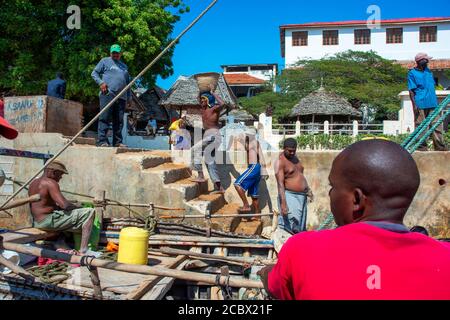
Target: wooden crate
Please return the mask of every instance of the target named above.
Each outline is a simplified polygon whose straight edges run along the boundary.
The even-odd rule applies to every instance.
[[[83,105],[78,102],[46,96],[18,96],[16,97],[5,97],[4,101],[5,105],[5,118],[20,132],[45,132],[60,133],[67,136],[73,136],[83,127]]]

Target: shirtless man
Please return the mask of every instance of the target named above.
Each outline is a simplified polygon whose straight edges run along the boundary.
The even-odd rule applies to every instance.
[[[213,86],[210,86],[210,92],[204,92],[200,93],[199,100],[202,111],[203,133],[203,139],[193,145],[191,152],[192,169],[197,172],[198,176],[197,178],[191,179],[191,181],[201,183],[206,181],[203,171],[201,162],[202,156],[202,151],[205,150],[205,161],[209,175],[214,185],[214,189],[213,193],[224,193],[224,190],[221,184],[215,159],[215,150],[220,145],[221,139],[219,128],[219,121],[220,113],[224,107],[224,103],[219,96],[215,94]]]
[[[66,167],[60,161],[53,161],[44,171],[43,176],[35,180],[30,184],[29,195],[40,194],[41,200],[31,204],[31,212],[33,216],[33,227],[47,231],[65,231],[75,233],[82,233],[81,239],[80,252],[85,254],[88,249],[88,243],[93,224],[94,216],[94,208],[83,208],[65,199],[60,190],[59,183],[63,174],[68,174]]]
[[[259,183],[262,177],[265,179],[269,178],[264,167],[263,157],[260,145],[254,134],[244,134],[239,137],[238,141],[243,142],[246,153],[246,159],[248,167],[235,181],[234,185],[237,192],[243,202],[243,206],[238,211],[242,213],[249,213],[253,210],[254,213],[260,213],[259,202]],[[245,194],[247,191],[252,200],[251,208],[248,202],[247,198]]]
[[[299,160],[296,156],[296,152],[297,144],[294,138],[289,138],[284,141],[284,150],[275,163],[275,170],[278,187],[280,216],[278,222],[280,227],[291,234],[295,234],[306,230],[307,208],[307,198],[308,194],[312,196],[306,179],[303,174],[304,168]]]

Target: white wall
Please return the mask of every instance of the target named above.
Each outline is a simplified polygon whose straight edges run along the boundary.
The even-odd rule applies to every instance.
[[[408,91],[402,91],[399,95],[401,102],[401,108],[398,114],[398,121],[383,121],[384,129],[383,133],[388,134],[399,134],[412,133],[415,129],[413,108],[412,103],[410,99]],[[442,101],[446,96],[450,95],[450,91],[446,90],[443,91],[437,90],[436,93],[439,101]]]
[[[427,53],[436,59],[446,59],[450,58],[450,23],[437,23],[433,24],[421,24],[407,25],[403,26],[403,43],[399,44],[386,44],[386,27],[402,27],[400,26],[383,26],[379,29],[371,30],[371,44],[367,45],[354,45],[354,29],[362,29],[366,26],[359,27],[323,28],[307,28],[295,30],[286,30],[285,35],[285,63],[287,68],[300,59],[310,58],[315,59],[319,59],[325,56],[348,50],[367,51],[371,50],[375,51],[383,57],[388,59],[399,60],[413,60],[417,53],[422,51]],[[432,26],[434,25],[438,26],[437,42],[419,43],[419,26]],[[322,30],[334,30],[339,29],[339,45],[327,46],[322,46]],[[292,46],[292,32],[296,31],[309,31],[308,40],[308,46]]]

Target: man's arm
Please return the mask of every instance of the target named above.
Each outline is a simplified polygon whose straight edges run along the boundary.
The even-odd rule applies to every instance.
[[[276,181],[277,179],[278,192],[280,199],[281,214],[283,215],[287,215],[288,211],[287,202],[286,204],[285,188],[284,183],[285,179],[284,172],[284,164],[282,160],[278,159],[275,163],[275,171]]]
[[[265,180],[268,179],[268,173],[264,156],[261,146],[258,140],[255,137],[257,152],[259,161],[261,168],[261,175]]]
[[[101,86],[104,82],[101,77],[103,73],[104,65],[103,58],[96,66],[93,71],[92,70],[91,76],[96,83],[100,86]]]
[[[409,94],[412,104],[414,113],[416,112],[417,108],[415,100],[415,90],[417,89],[417,85],[413,75],[411,71],[409,71],[408,74],[407,78],[407,82],[408,86]]]
[[[216,101],[216,105],[213,107],[214,111],[219,112],[221,112],[223,109],[225,105],[223,100],[220,97],[220,96],[215,93],[212,86],[211,85],[211,89],[210,93],[215,97]]]
[[[63,210],[72,210],[78,208],[80,207],[78,206],[77,206],[67,200],[62,194],[59,187],[58,183],[54,182],[49,182],[49,184],[48,188],[49,194],[53,201]]]
[[[265,291],[269,294],[270,297],[275,298],[270,292],[269,289],[268,276],[270,272],[275,266],[276,265],[268,265],[264,267],[257,272],[257,275],[259,275],[264,286]]]

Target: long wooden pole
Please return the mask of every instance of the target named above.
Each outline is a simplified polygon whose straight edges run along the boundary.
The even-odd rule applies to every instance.
[[[158,250],[161,252],[170,255],[185,255],[191,257],[195,257],[213,260],[218,260],[226,262],[232,262],[242,264],[250,264],[257,263],[268,264],[272,264],[275,262],[272,260],[262,259],[245,257],[241,257],[221,256],[213,254],[209,254],[196,252],[185,250],[176,249],[163,247]]]
[[[10,209],[21,206],[27,204],[39,201],[41,199],[39,194],[36,194],[29,197],[21,198],[20,198],[14,201],[12,201],[7,205],[1,208],[3,209],[0,210],[5,210]]]
[[[156,57],[133,79],[129,83],[86,125],[76,134],[70,140],[67,144],[63,147],[50,159],[23,185],[1,205],[0,209],[2,209],[39,175],[44,169],[61,155],[80,135],[95,123],[100,116],[104,113],[125,93],[133,86],[135,82],[143,76],[151,67],[179,41],[181,37],[195,25],[216,3],[219,0],[213,0],[207,8],[193,21]]]
[[[232,287],[247,288],[263,288],[262,282],[258,281],[233,277],[220,277],[217,279],[216,275],[205,274],[187,271],[168,269],[154,266],[125,264],[112,261],[93,258],[89,260],[89,265],[102,268],[126,272],[137,273],[174,278],[178,279],[203,282],[213,285],[217,285],[217,283],[223,286],[227,285]],[[74,264],[81,264],[83,257],[66,253],[35,247],[27,246],[20,244],[8,242],[3,242],[1,246],[5,249],[14,251],[30,255],[58,260],[62,260]]]

